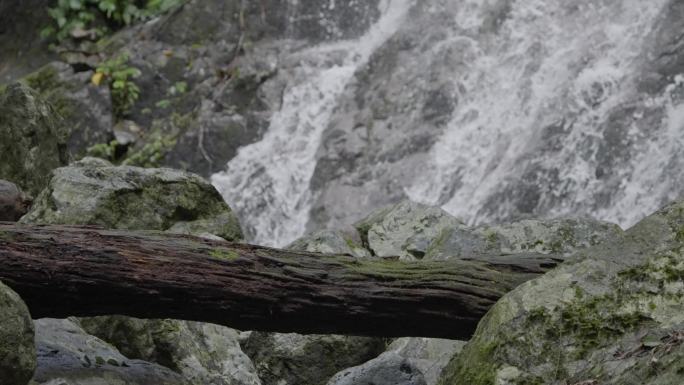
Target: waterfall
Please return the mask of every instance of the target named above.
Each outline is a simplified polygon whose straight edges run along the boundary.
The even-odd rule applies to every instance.
[[[369,57],[400,25],[410,6],[411,0],[381,1],[382,17],[359,39],[322,44],[291,53],[285,60],[297,64],[283,76],[287,82],[280,108],[272,115],[269,129],[261,141],[240,149],[237,156],[229,162],[226,171],[212,176],[212,182],[241,215],[243,224],[254,232],[253,243],[282,246],[294,240],[304,233],[311,202],[309,183],[315,167],[315,155],[320,143],[321,136],[336,105],[336,101],[352,78],[357,68],[365,63]]]
[[[534,213],[549,216],[584,214],[629,226],[662,204],[664,191],[649,197],[659,183],[654,179],[660,172],[655,170],[666,159],[656,149],[672,148],[681,138],[681,121],[671,112],[670,117],[679,120],[665,125],[663,134],[639,139],[643,131],[631,123],[616,127],[622,140],[635,142],[655,139],[638,156],[617,167],[615,181],[597,178],[595,169],[601,166],[601,151],[612,151],[608,146],[601,147],[599,142],[605,142],[606,123],[611,120],[610,114],[622,105],[642,98],[633,91],[645,43],[666,1],[518,1],[512,3],[510,12],[494,42],[476,31],[472,50],[476,53],[469,72],[459,81],[467,91],[448,128],[433,147],[428,171],[406,191],[412,199],[433,204],[444,203],[444,209],[473,223],[504,218],[513,209],[502,192],[526,176],[524,167],[531,162],[544,168],[540,172],[557,171],[559,175],[545,179],[546,186],[533,186],[540,196],[534,198],[542,208]],[[549,143],[538,138],[544,129],[555,124],[564,132],[560,148],[547,152],[543,147]],[[476,25],[478,5],[473,4],[458,15],[462,25]],[[435,194],[448,188],[456,178],[461,186],[447,202],[440,202]],[[610,203],[605,207],[598,205],[596,195],[611,182]],[[668,103],[664,96],[642,102],[653,104]]]
[[[359,40],[326,42],[287,53],[281,62],[288,63],[278,76],[286,82],[281,104],[272,114],[270,128],[261,141],[242,148],[224,171],[211,178],[226,199],[239,213],[255,243],[283,246],[305,233],[314,203],[327,210],[333,207],[347,224],[360,217],[358,212],[343,216],[351,205],[383,201],[383,186],[371,192],[366,187],[383,183],[386,191],[398,186],[401,195],[423,203],[438,205],[471,224],[513,219],[521,214],[540,217],[579,215],[614,221],[626,228],[684,191],[684,107],[678,104],[684,89],[684,75],[676,76],[662,89],[649,83],[648,72],[657,31],[662,28],[671,0],[389,0],[381,2],[381,16]],[[400,93],[384,92],[375,88],[398,86],[408,78],[436,78],[436,82],[454,96],[454,108],[443,108],[448,115],[444,123],[434,123],[423,116],[413,101],[429,99],[413,88]],[[392,37],[422,35],[431,36],[416,43],[395,44],[402,53],[417,59],[396,64],[394,71],[402,76],[389,77],[391,84],[365,84],[361,73]],[[337,160],[339,148],[327,145],[326,133],[333,131],[353,146],[366,146],[352,166],[344,164],[342,178],[337,174],[317,176],[324,181],[311,191],[316,164],[321,158]],[[378,99],[394,94],[395,99],[382,102],[395,105],[396,116],[388,118],[354,107],[356,94],[374,95]],[[428,150],[401,147],[396,139],[421,130],[430,136]],[[358,132],[351,132],[360,122],[374,121],[376,136],[359,145]],[[360,194],[338,201],[326,191],[352,186],[347,190]],[[339,123],[354,119],[355,123],[340,128]],[[366,155],[375,151],[388,153],[380,156]]]

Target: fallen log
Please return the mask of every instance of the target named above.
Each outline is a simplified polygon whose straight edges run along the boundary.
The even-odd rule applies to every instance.
[[[470,337],[482,316],[503,295],[518,285],[556,266],[560,260],[549,256],[529,254],[479,260],[427,261],[410,262],[374,259],[359,259],[344,255],[329,255],[288,251],[243,244],[229,243],[167,233],[109,230],[87,227],[26,225],[0,222],[0,280],[18,292],[27,304],[34,318],[122,314],[139,318],[171,318],[215,323],[239,329],[314,334],[345,334],[392,337],[415,336],[461,339]]]

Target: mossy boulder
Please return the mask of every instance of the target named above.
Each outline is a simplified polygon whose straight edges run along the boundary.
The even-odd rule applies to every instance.
[[[113,166],[108,162],[93,158],[85,158],[67,167],[56,169],[52,174],[48,187],[41,193],[31,211],[22,218],[22,222],[79,225],[98,225],[108,228],[139,230],[168,230],[196,234],[208,233],[234,241],[242,239],[240,227],[230,208],[211,184],[197,175],[170,169],[146,169],[128,166]],[[87,331],[117,347],[128,358],[149,361],[165,366],[182,375],[186,382],[193,385],[254,385],[259,383],[249,360],[240,350],[236,332],[224,327],[174,320],[139,320],[127,317],[112,316],[80,320]]]
[[[429,247],[425,259],[442,260],[452,258],[472,258],[479,255],[508,254],[531,252],[546,254],[553,253],[568,256],[581,249],[596,245],[621,235],[622,229],[615,224],[589,219],[566,218],[568,219],[538,220],[523,220],[507,224],[470,228],[462,226],[452,226],[445,228]]]
[[[211,184],[202,178],[193,174],[169,169],[146,169],[128,166],[102,166],[82,163],[75,166],[59,168],[52,173],[47,187],[37,198],[34,206],[21,222],[31,223],[99,225],[108,228],[166,230],[181,222],[194,222],[195,228],[203,226],[209,231],[216,231],[216,235],[233,241],[242,238],[239,225],[230,208]],[[216,218],[216,224],[210,224]]]
[[[0,282],[0,382],[4,385],[26,385],[32,377],[36,366],[36,351],[34,343],[34,327],[33,322],[26,306],[18,295],[8,287]]]
[[[207,384],[220,385],[261,385],[251,361],[241,350],[238,340],[238,334],[235,330],[220,326],[202,323],[171,320],[142,320],[119,316],[81,319],[81,323],[86,331],[103,339],[118,347],[126,356],[160,364],[182,375],[190,384],[201,385]]]
[[[404,201],[395,205],[379,209],[355,225],[360,234],[365,246],[377,257],[396,257],[407,260],[423,259],[429,246],[446,227],[463,226],[461,221],[437,207],[432,207],[409,201]]]
[[[6,179],[18,184],[30,194],[36,196],[47,184],[48,176],[51,171],[68,163],[67,144],[68,133],[61,120],[50,105],[35,91],[23,84],[13,84],[0,90],[0,179]]]
[[[645,219],[623,234],[597,246],[578,252],[569,262],[539,278],[524,284],[502,298],[481,322],[474,336],[461,353],[450,362],[441,380],[442,385],[584,384],[621,385],[653,384],[660,385],[684,383],[684,226],[684,201],[665,208]]]
[[[153,384],[176,385],[188,385],[189,383],[176,373],[169,369],[162,366],[139,360],[131,359],[122,354],[114,347],[100,339],[86,333],[76,319],[59,320],[49,319],[36,320],[36,347],[38,351],[38,365],[35,375],[33,384],[57,385],[55,384],[84,385],[148,385]]]
[[[252,332],[243,344],[244,351],[253,361],[263,385],[297,385],[301,384],[316,385],[324,385],[334,374],[343,369],[363,363],[375,357],[385,349],[385,343],[382,339],[366,337],[359,337],[332,335],[308,335],[273,333]]]

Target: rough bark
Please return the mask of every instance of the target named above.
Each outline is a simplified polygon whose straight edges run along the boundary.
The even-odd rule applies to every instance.
[[[86,227],[24,225],[0,223],[0,279],[20,294],[27,304],[34,318],[119,314],[142,318],[171,318],[208,322],[245,330],[309,333],[325,333],[382,336],[413,336],[455,338],[468,338],[485,312],[507,291],[557,265],[558,260],[547,256],[527,254],[482,260],[429,261],[409,262],[355,258],[345,255],[327,255],[297,252],[162,233],[109,230]]]

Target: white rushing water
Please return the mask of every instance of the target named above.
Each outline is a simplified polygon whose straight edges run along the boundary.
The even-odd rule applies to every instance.
[[[238,155],[229,162],[226,172],[213,175],[212,181],[229,203],[240,212],[249,214],[243,217],[243,223],[257,231],[252,242],[265,245],[282,246],[294,240],[304,233],[311,202],[309,183],[316,165],[315,156],[323,132],[339,97],[359,67],[363,65],[374,51],[399,28],[413,0],[395,0],[381,2],[382,17],[359,39],[320,45],[292,53],[286,60],[297,64],[288,75],[281,108],[272,116],[269,129],[261,141],[240,149]]]
[[[439,0],[425,0],[453,13],[453,24],[429,26],[444,29],[439,49],[416,51],[416,55],[457,47],[468,62],[453,68],[452,80],[461,96],[447,126],[435,133],[436,139],[418,176],[403,183],[405,195],[414,200],[439,206],[473,224],[507,218],[515,209],[516,202],[506,201],[506,192],[515,191],[528,174],[540,176],[538,181],[530,182],[539,193],[534,203],[540,216],[585,215],[616,222],[626,228],[667,201],[678,197],[684,186],[684,178],[677,170],[684,167],[684,107],[674,104],[669,94],[684,83],[682,75],[661,95],[646,95],[636,89],[651,33],[669,0],[505,0],[493,1],[465,0],[449,4]],[[322,139],[341,96],[348,91],[357,71],[368,61],[373,52],[398,31],[411,25],[410,9],[416,2],[389,0],[381,4],[382,16],[361,39],[324,44],[288,54],[286,61],[296,64],[281,75],[287,80],[281,107],[272,115],[270,128],[261,141],[241,149],[224,172],[213,176],[212,181],[241,216],[244,223],[255,232],[254,243],[282,246],[304,234],[312,205],[311,181]],[[507,11],[494,32],[483,27],[483,18],[494,8]],[[562,133],[559,148],[548,149],[545,128],[556,125]],[[621,108],[631,114],[617,124],[611,114]],[[643,116],[659,109],[665,112],[649,120]],[[540,172],[528,172],[531,164],[540,164]],[[610,177],[602,177],[604,167]],[[444,191],[451,192],[445,201]]]
[[[506,177],[518,175],[517,168],[536,140],[540,129],[563,119],[573,119],[573,129],[563,148],[540,159],[547,168],[556,165],[571,195],[549,211],[549,215],[572,214],[578,207],[577,202],[593,202],[592,194],[601,182],[595,179],[595,152],[588,157],[579,154],[587,137],[600,137],[602,133],[597,126],[616,107],[632,98],[633,83],[646,37],[667,1],[613,0],[593,1],[538,0],[515,2],[498,40],[493,42],[481,39],[473,41],[473,49],[477,54],[470,73],[464,75],[461,83],[468,90],[448,129],[433,148],[430,171],[407,191],[411,199],[434,204],[438,198],[430,193],[444,190],[443,184],[453,183],[453,175],[458,173],[462,186],[442,208],[473,223],[487,219],[479,214],[487,199],[503,188]],[[626,227],[658,207],[660,196],[648,203],[652,183],[640,171],[628,171],[640,180],[625,181],[613,207],[586,213],[598,218],[615,221]],[[478,26],[480,2],[472,1],[458,16],[461,25]],[[656,166],[662,160],[657,151],[650,151],[634,162],[639,168]],[[662,143],[654,143],[656,149],[682,131],[674,128]],[[511,209],[502,204],[501,211]]]

